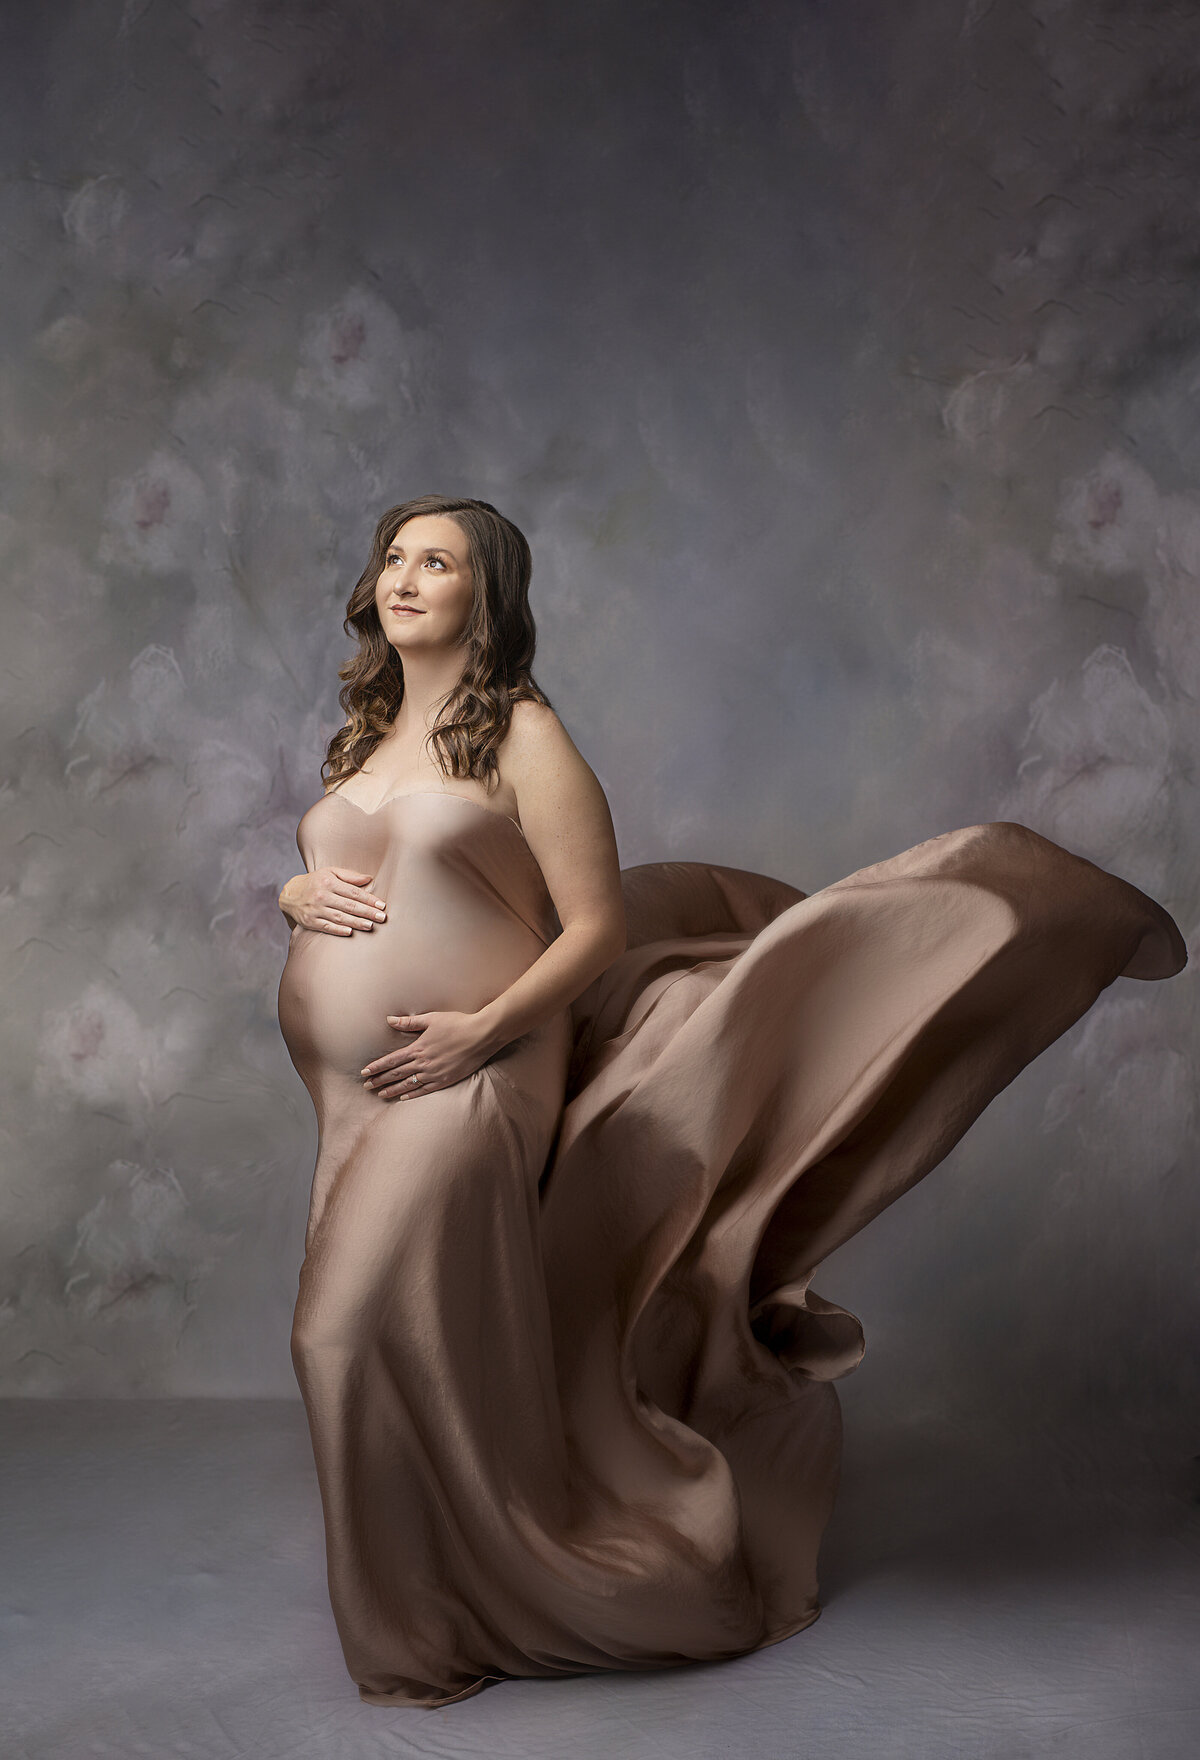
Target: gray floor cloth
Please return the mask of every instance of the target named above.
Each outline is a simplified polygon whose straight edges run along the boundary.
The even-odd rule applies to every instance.
[[[1200,1527],[1189,1438],[1170,1434],[1098,1442],[1080,1433],[1011,1437],[875,1429],[847,1398],[846,1463],[837,1510],[822,1552],[823,1616],[804,1633],[749,1658],[658,1673],[503,1683],[448,1709],[388,1712],[361,1704],[345,1672],[326,1598],[320,1510],[303,1411],[298,1401],[3,1401],[3,1752],[7,1760],[80,1760],[93,1756],[252,1760],[362,1760],[368,1756],[486,1756],[488,1760],[693,1760],[732,1756],[825,1760],[1192,1760],[1200,1751]]]

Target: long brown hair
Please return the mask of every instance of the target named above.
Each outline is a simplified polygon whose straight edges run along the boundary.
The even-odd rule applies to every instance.
[[[358,651],[338,668],[344,683],[338,697],[348,722],[332,737],[320,772],[328,787],[359,770],[389,728],[405,693],[402,662],[383,632],[376,605],[376,587],[389,548],[400,527],[415,516],[444,515],[453,518],[466,535],[475,594],[462,640],[466,656],[461,678],[446,699],[427,738],[444,773],[483,781],[489,791],[498,776],[496,750],[505,735],[516,700],[533,700],[553,707],[531,675],[537,633],[527,599],[533,561],[525,536],[491,504],[475,499],[425,495],[390,508],[377,523],[369,560],[349,598],[343,629],[358,636]]]

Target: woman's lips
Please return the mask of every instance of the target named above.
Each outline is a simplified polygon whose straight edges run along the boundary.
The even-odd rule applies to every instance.
[[[408,607],[392,607],[393,614],[402,617],[424,615],[423,611],[416,608]]]

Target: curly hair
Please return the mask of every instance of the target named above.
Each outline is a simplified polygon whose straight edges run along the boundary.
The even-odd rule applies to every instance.
[[[444,774],[481,780],[489,791],[498,779],[496,751],[505,736],[515,702],[528,699],[553,707],[530,673],[536,645],[536,629],[527,599],[532,566],[530,547],[520,530],[486,501],[429,494],[406,501],[386,511],[377,524],[369,560],[348,601],[343,630],[358,637],[358,651],[337,669],[344,682],[338,697],[348,721],[331,739],[320,773],[327,787],[358,771],[389,729],[405,692],[402,661],[385,636],[376,605],[376,587],[389,547],[403,523],[422,515],[447,515],[466,535],[474,589],[473,607],[462,637],[465,655],[462,677],[446,698],[427,737]]]

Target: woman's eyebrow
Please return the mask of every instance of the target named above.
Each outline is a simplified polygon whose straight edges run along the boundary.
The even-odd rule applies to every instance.
[[[423,553],[425,556],[438,555],[449,555],[452,553],[444,547],[436,546],[431,547],[427,547]],[[402,551],[402,547],[394,543],[389,545],[387,553],[389,554],[393,551]]]

